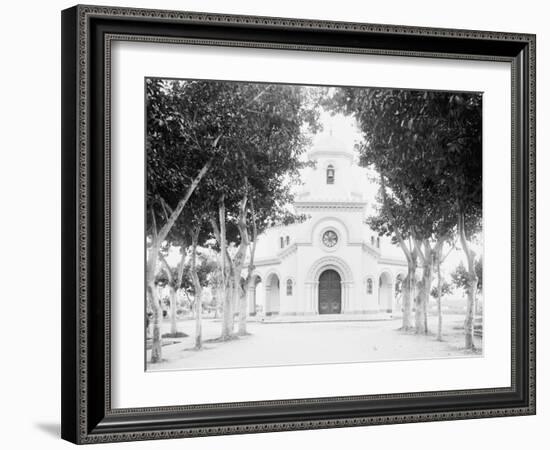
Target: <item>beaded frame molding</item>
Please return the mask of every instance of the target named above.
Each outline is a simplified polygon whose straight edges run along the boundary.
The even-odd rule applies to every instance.
[[[62,11],[62,437],[76,444],[352,426],[535,414],[535,35],[280,18],[227,15],[79,5]],[[110,299],[110,90],[111,43],[115,40],[315,51],[510,62],[512,75],[512,173],[512,286],[511,386],[502,388],[377,395],[126,409],[111,408]]]

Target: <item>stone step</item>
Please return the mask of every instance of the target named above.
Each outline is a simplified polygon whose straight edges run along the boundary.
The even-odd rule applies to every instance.
[[[395,319],[393,318],[391,313],[381,312],[374,312],[376,313],[358,314],[326,314],[304,315],[276,315],[259,318],[257,318],[258,322],[267,324],[272,323],[303,323],[326,322],[351,322],[374,321],[382,321]]]

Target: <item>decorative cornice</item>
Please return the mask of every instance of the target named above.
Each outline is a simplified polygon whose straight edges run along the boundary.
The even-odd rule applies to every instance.
[[[382,265],[392,265],[403,266],[407,267],[407,263],[406,260],[393,259],[389,258],[385,258],[381,257],[378,262]]]
[[[284,259],[291,254],[296,252],[298,243],[294,243],[282,249],[278,252],[277,257],[280,259]]]
[[[362,210],[366,207],[367,203],[363,201],[343,200],[319,199],[306,201],[300,200],[294,202],[294,207],[297,209],[332,209],[355,210]]]
[[[276,257],[272,257],[272,258],[257,258],[254,264],[256,266],[261,266],[276,265],[281,264],[282,260]],[[247,262],[245,262],[246,266]]]
[[[381,252],[367,243],[366,242],[362,242],[362,250],[368,253],[378,259],[379,258],[381,257]]]
[[[313,150],[308,153],[308,158],[313,160],[320,156],[323,157],[341,158],[349,160],[352,163],[354,159],[354,155],[351,153],[343,151],[329,150]]]

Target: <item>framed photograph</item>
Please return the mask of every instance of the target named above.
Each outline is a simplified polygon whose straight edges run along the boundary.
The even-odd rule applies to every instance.
[[[535,414],[535,35],[91,6],[76,6],[62,11],[62,437],[76,444]]]

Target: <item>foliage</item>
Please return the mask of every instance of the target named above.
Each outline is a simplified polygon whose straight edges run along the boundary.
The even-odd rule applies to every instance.
[[[300,169],[304,166],[301,156],[309,142],[303,130],[314,132],[319,128],[317,106],[321,89],[290,85],[196,80],[170,81],[147,78],[147,202],[149,239],[152,243],[159,223],[170,223],[168,219],[202,169],[208,167],[207,173],[199,182],[178,219],[166,237],[168,245],[187,246],[192,242],[200,246],[208,245],[220,253],[220,264],[223,268],[222,276],[226,300],[231,296],[231,285],[241,272],[252,234],[252,240],[266,228],[275,224],[303,220],[285,209],[285,205],[292,201],[292,185],[297,182]],[[193,274],[187,270],[182,274],[188,289],[192,289]],[[232,252],[221,251],[228,242]],[[197,269],[200,273],[202,263],[198,262]]]
[[[458,288],[462,289],[466,289],[468,285],[469,279],[469,273],[467,269],[461,261],[459,264],[451,274],[452,283]],[[476,259],[474,264],[476,277],[477,277],[477,291],[480,292],[482,291],[483,281],[483,268],[482,259]]]
[[[147,79],[148,104],[147,111],[148,128],[147,141],[147,186],[148,208],[154,212],[158,223],[166,216],[165,207],[173,208],[192,179],[209,158],[214,158],[214,164],[193,195],[191,203],[184,213],[187,224],[216,214],[219,199],[223,196],[228,215],[228,241],[238,241],[239,235],[237,228],[231,225],[236,223],[238,203],[246,192],[255,205],[259,228],[267,227],[279,222],[294,220],[284,207],[291,199],[291,184],[297,182],[298,172],[304,165],[300,157],[308,143],[303,126],[315,131],[319,128],[317,107],[319,92],[312,88],[285,85],[208,81],[168,81],[157,79]],[[170,239],[178,241],[175,231]],[[148,217],[149,229],[153,221]]]
[[[218,269],[218,264],[216,258],[209,252],[204,249],[198,249],[197,254],[196,269],[200,284],[203,288],[211,285],[211,279],[213,275]],[[181,288],[185,289],[186,292],[191,295],[195,295],[194,287],[191,276],[191,267],[190,260],[187,260],[184,266]]]
[[[388,201],[369,222],[381,234],[391,234],[397,228],[406,235],[411,230],[419,239],[428,239],[449,232],[455,226],[459,211],[466,213],[470,234],[478,230],[481,207],[481,94],[393,89],[372,89],[344,88],[336,91],[332,101],[333,109],[354,115],[357,119],[364,137],[364,143],[360,148],[360,163],[364,166],[372,166],[384,179]]]
[[[306,142],[301,129],[305,122],[315,130],[317,126],[315,109],[307,106],[308,93],[298,86],[268,84],[207,81],[166,81],[158,79],[147,79],[148,104],[147,111],[147,190],[149,199],[160,196],[174,207],[172,196],[178,196],[208,158],[214,157],[215,161],[208,182],[209,187],[219,195],[224,194],[229,200],[244,186],[242,176],[246,175],[249,185],[255,187],[261,195],[285,175],[296,175],[300,165],[295,156],[303,151]]]
[[[447,295],[450,295],[453,291],[453,285],[445,280],[442,280],[441,285],[441,296],[443,297]],[[433,286],[430,292],[430,294],[435,300],[438,296],[438,289],[436,284],[435,286]]]
[[[177,284],[179,267],[169,267],[170,273],[167,272],[169,268],[165,267],[159,271],[156,277],[156,284],[160,286],[164,286],[168,285],[172,286],[175,290],[182,289],[189,295],[195,295],[193,282],[191,276],[191,262],[189,256],[183,262],[183,274],[180,285]],[[207,249],[203,248],[199,248],[197,253],[196,270],[202,287],[211,286],[213,280],[218,269],[218,264],[214,255]],[[188,253],[191,253],[188,248]]]
[[[415,258],[419,258],[424,269],[421,282],[417,283],[415,324],[417,332],[427,332],[427,305],[431,285],[433,254],[439,254],[445,242],[451,240],[454,233],[459,231],[466,253],[467,249],[466,238],[471,238],[481,226],[481,177],[482,171],[481,94],[397,89],[343,88],[336,89],[328,104],[333,109],[356,117],[365,141],[360,147],[360,165],[374,169],[380,176],[380,206],[377,213],[367,221],[380,234],[391,235],[394,242],[399,242],[411,268]]]

